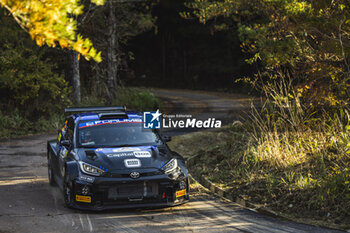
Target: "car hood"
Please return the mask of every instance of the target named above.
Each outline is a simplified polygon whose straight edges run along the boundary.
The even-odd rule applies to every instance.
[[[109,172],[115,172],[123,170],[148,169],[150,168],[159,169],[167,163],[172,157],[170,151],[164,146],[145,146],[125,147],[103,148],[83,148],[79,149],[78,153],[81,161],[88,163]]]

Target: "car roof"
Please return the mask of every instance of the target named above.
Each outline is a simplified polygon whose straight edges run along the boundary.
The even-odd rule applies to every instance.
[[[75,121],[75,122],[82,121],[97,120],[118,119],[139,119],[142,117],[142,113],[133,111],[126,111],[126,107],[116,106],[108,106],[104,107],[90,107],[70,108],[66,108],[65,111],[67,113],[74,113],[66,118],[68,118],[72,117]]]
[[[110,119],[127,118],[123,116],[127,116],[128,119],[138,119],[142,118],[142,117],[141,113],[135,112],[128,112],[130,111],[126,112],[122,116],[119,112],[115,112],[115,115],[113,112],[103,113],[92,113],[94,112],[84,113],[74,114],[74,118],[77,120],[81,121],[94,120],[100,120],[104,119],[102,117],[107,115],[107,114],[111,117],[107,118]],[[106,117],[105,119],[107,119]]]

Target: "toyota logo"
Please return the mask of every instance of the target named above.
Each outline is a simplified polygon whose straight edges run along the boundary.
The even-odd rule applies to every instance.
[[[140,174],[139,172],[132,172],[131,174],[130,172],[130,177],[134,179],[139,178]]]

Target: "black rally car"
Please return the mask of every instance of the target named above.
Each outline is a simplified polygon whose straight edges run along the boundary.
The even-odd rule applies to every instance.
[[[168,206],[180,204],[189,200],[189,190],[188,175],[184,160],[181,156],[171,151],[165,143],[169,138],[162,137],[157,130],[144,129],[142,123],[142,115],[131,112],[126,112],[124,107],[95,107],[93,108],[67,108],[66,113],[73,114],[67,117],[63,127],[59,132],[57,140],[48,141],[47,146],[48,170],[49,181],[51,185],[57,184],[63,192],[65,204],[70,207],[97,210],[117,208]]]

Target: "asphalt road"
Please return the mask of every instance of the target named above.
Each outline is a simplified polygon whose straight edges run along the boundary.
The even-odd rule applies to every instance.
[[[228,94],[211,92],[187,90],[154,89],[155,93],[158,98],[162,99],[163,102],[162,113],[171,115],[176,114],[190,115],[198,120],[203,120],[211,119],[220,120],[224,126],[238,120],[242,121],[243,120],[248,119],[252,104],[257,108],[261,105],[259,99],[254,99],[254,101],[249,97],[237,94]],[[172,136],[193,132],[202,129],[185,128],[187,129],[175,128],[163,130],[167,135]]]
[[[0,141],[0,232],[37,232],[144,232],[148,233],[161,232],[272,232],[339,232],[332,230],[288,222],[261,215],[232,203],[224,201],[199,191],[192,192],[190,203],[175,207],[160,209],[133,209],[97,212],[86,212],[64,208],[62,194],[58,188],[49,186],[47,177],[46,140],[54,138],[56,135],[42,135],[4,141]],[[214,112],[215,116],[228,122],[236,117],[239,110],[240,99],[234,100],[225,97],[197,92],[157,90],[158,95],[168,101],[169,112],[180,110],[191,112],[194,116],[205,118]]]

